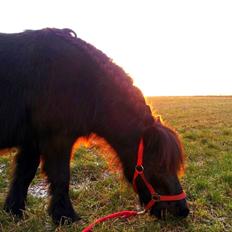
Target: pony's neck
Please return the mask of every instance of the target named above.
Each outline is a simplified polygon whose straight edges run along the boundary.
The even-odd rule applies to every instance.
[[[117,140],[117,136],[115,133],[114,137],[104,137],[104,138],[113,149],[115,151],[118,158],[121,164],[122,169],[124,174],[126,178],[129,182],[132,182],[133,175],[135,166],[137,161],[137,153],[139,142],[141,138],[142,134],[142,131],[140,136],[139,134],[135,137],[128,138],[126,135],[123,141],[121,135],[119,140]]]
[[[100,68],[99,70],[101,78],[98,79],[97,83],[94,83],[96,93],[94,108],[91,112],[94,112],[92,126],[91,128],[93,132],[102,137],[111,145],[118,155],[123,167],[126,177],[130,182],[131,178],[131,171],[134,167],[137,157],[137,151],[140,140],[146,128],[154,123],[154,119],[150,107],[146,103],[143,94],[138,88],[134,86],[132,80],[120,67],[113,63],[102,54],[96,52],[95,56],[91,56],[94,61],[98,64]]]
[[[145,129],[149,126],[145,123],[141,122],[141,120],[136,121],[136,116],[133,116],[133,120],[123,123],[123,119],[120,126],[120,122],[116,127],[120,127],[120,130],[115,129],[117,128],[112,128],[111,124],[110,122],[108,126],[106,123],[102,129],[101,127],[102,130],[97,131],[97,134],[105,139],[114,150],[115,150],[118,157],[122,165],[122,166],[126,179],[131,183],[133,178],[134,170],[137,160],[137,156],[138,148],[140,140],[143,136]]]
[[[137,160],[138,145],[139,145],[140,138],[139,138],[135,140],[134,141],[134,142],[130,144],[122,146],[116,144],[114,147],[114,148],[116,151],[122,165],[124,175],[128,181],[128,182],[132,183],[133,176]]]

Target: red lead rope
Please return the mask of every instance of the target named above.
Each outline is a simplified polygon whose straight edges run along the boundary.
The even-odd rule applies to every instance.
[[[128,211],[124,210],[126,211],[122,211],[111,214],[108,215],[98,219],[94,222],[88,226],[83,230],[81,231],[84,232],[91,232],[93,228],[95,225],[108,220],[110,219],[117,218],[126,218],[140,214],[140,212],[136,211]]]
[[[186,194],[182,190],[182,193],[175,195],[160,195],[155,191],[153,187],[147,180],[144,174],[143,159],[144,148],[143,139],[141,139],[140,142],[138,152],[138,157],[133,179],[133,187],[136,193],[137,191],[136,180],[138,176],[140,176],[144,182],[149,191],[151,195],[151,199],[145,207],[145,210],[140,212],[138,211],[122,211],[111,214],[108,215],[98,219],[94,222],[85,228],[82,232],[91,232],[93,228],[95,225],[113,218],[129,218],[129,217],[138,215],[144,213],[152,207],[156,202],[163,201],[176,201],[181,200],[186,198]]]

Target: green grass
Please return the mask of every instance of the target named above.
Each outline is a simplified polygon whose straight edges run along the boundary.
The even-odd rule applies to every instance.
[[[173,218],[169,218],[165,221],[159,221],[147,214],[128,220],[113,220],[97,226],[93,231],[110,231],[114,232],[119,231],[129,232],[136,231],[160,231],[164,232],[171,231],[177,232],[182,231],[232,231],[232,97],[153,97],[146,100],[155,109],[155,113],[161,114],[165,122],[173,126],[180,134],[183,140],[185,148],[187,167],[185,176],[181,180],[184,187],[187,193],[191,212],[189,216],[186,220],[178,220]],[[6,232],[23,231],[56,231],[63,232],[80,231],[87,225],[95,219],[106,214],[126,209],[134,209],[138,206],[137,197],[130,186],[128,186],[118,173],[113,173],[108,170],[106,162],[101,157],[97,155],[100,151],[94,148],[90,149],[81,148],[78,151],[72,164],[71,198],[75,208],[82,217],[82,221],[69,226],[55,227],[46,212],[48,198],[39,199],[29,195],[27,210],[25,211],[24,220],[17,221],[0,209],[0,231]],[[0,208],[2,208],[7,189],[9,182],[10,164],[13,156],[7,157],[3,155],[0,159],[0,190]],[[36,178],[33,182],[35,184],[40,181],[42,177],[38,174]]]

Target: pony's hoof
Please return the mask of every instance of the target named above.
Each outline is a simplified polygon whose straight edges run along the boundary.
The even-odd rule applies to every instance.
[[[75,213],[74,215],[64,216],[53,215],[52,218],[54,224],[59,225],[66,225],[71,224],[80,220],[81,220],[81,217],[77,214]]]
[[[58,207],[52,210],[51,207],[48,211],[49,214],[52,218],[52,222],[53,220],[54,224],[59,225],[70,224],[80,220],[81,219],[79,215],[73,210],[73,208],[67,210],[66,208],[65,212],[61,210],[57,210],[60,208]]]
[[[23,215],[23,210],[25,210],[18,207],[15,207],[17,206],[11,204],[5,203],[4,208],[3,206],[4,211],[5,211],[13,216],[17,217],[17,218],[21,219]]]

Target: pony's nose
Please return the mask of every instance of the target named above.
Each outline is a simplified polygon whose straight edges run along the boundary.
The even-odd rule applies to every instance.
[[[184,218],[188,216],[189,214],[189,209],[187,201],[185,199],[183,200],[178,202],[179,207],[177,208],[179,208],[177,212],[177,216]]]
[[[186,200],[184,200],[186,199],[179,201],[175,203],[175,205],[174,210],[169,211],[174,215],[174,216],[183,218],[187,217],[190,211],[189,212],[189,208]]]
[[[180,208],[179,215],[177,216],[182,217],[184,218],[187,217],[189,213],[189,209],[186,207],[181,209]]]

